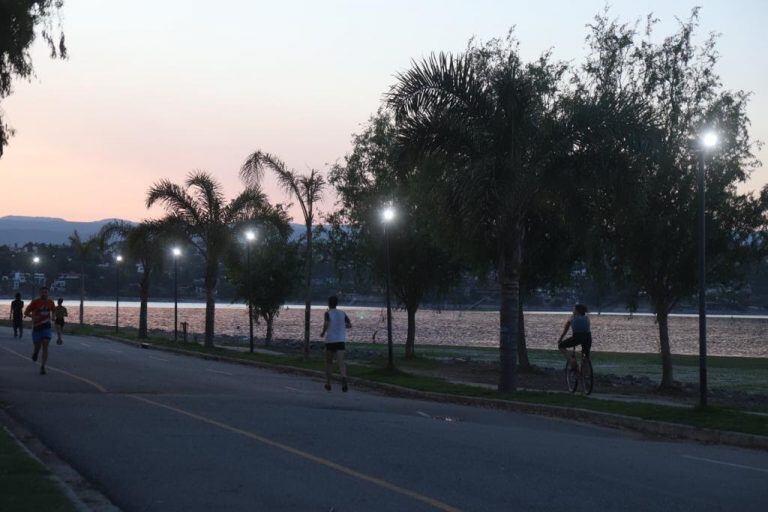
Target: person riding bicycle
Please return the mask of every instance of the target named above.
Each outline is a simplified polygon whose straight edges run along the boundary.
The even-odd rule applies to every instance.
[[[558,341],[558,347],[567,359],[572,359],[575,365],[575,356],[568,353],[567,349],[581,345],[582,349],[582,353],[585,357],[589,357],[592,343],[592,337],[589,317],[587,316],[588,308],[583,304],[575,304],[572,317],[567,320],[562,333]],[[570,327],[572,331],[572,336],[566,339],[564,339]]]

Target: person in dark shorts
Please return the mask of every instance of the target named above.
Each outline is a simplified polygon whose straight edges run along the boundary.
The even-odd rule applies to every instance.
[[[32,361],[37,361],[41,348],[42,354],[40,369],[40,374],[45,376],[46,372],[45,366],[48,358],[48,349],[49,343],[52,337],[51,328],[51,322],[55,307],[54,302],[48,298],[48,288],[43,286],[40,290],[40,297],[31,301],[24,312],[24,316],[28,316],[32,318],[33,327],[32,334],[34,349],[32,356]]]
[[[323,328],[320,337],[324,337],[328,334],[325,345],[326,349],[326,362],[325,367],[326,379],[325,390],[331,391],[331,381],[334,356],[336,357],[342,379],[342,391],[347,393],[348,389],[346,367],[344,359],[346,336],[346,330],[352,327],[351,323],[345,312],[337,309],[338,299],[335,295],[328,298],[329,309],[325,312]]]
[[[65,318],[69,315],[67,309],[63,305],[63,298],[58,298],[58,303],[55,309],[55,325],[57,337],[57,344],[60,345],[63,343],[62,335],[65,322]]]
[[[575,304],[572,317],[566,322],[558,343],[559,350],[565,355],[566,359],[574,357],[566,350],[580,345],[583,354],[589,357],[592,343],[592,339],[590,321],[587,315],[588,310],[586,306],[582,304]],[[572,336],[568,338],[564,339],[570,328],[572,332]]]
[[[13,328],[14,338],[23,336],[23,319],[24,303],[21,299],[21,294],[16,292],[15,299],[11,303],[11,309],[10,314]]]

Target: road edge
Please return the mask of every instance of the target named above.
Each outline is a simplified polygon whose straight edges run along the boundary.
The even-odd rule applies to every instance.
[[[652,436],[678,440],[688,440],[708,444],[719,444],[768,451],[768,436],[703,428],[676,423],[648,420],[636,417],[585,409],[507,400],[484,398],[424,391],[349,376],[348,381],[359,387],[384,393],[388,395],[438,402],[484,407],[570,420],[607,427],[629,430]],[[296,367],[243,359],[227,356],[208,354],[146,342],[128,340],[115,336],[103,335],[92,338],[103,338],[141,348],[150,349],[195,357],[201,359],[233,363],[261,368],[277,372],[324,378],[324,373],[320,371]]]
[[[4,427],[14,442],[24,450],[27,454],[46,468],[50,473],[49,477],[61,490],[79,512],[122,512],[107,497],[93,486],[87,479],[49,448],[34,434],[25,427],[9,413],[6,409],[0,408],[0,426]]]

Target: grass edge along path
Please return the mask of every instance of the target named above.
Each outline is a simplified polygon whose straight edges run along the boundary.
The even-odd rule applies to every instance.
[[[382,367],[349,364],[347,369],[350,377],[381,384],[386,384],[417,391],[442,394],[458,398],[462,397],[509,401],[586,410],[601,413],[615,414],[645,420],[670,423],[697,428],[762,436],[768,436],[768,416],[752,414],[724,407],[708,407],[704,409],[693,407],[677,407],[648,403],[599,399],[591,399],[585,396],[542,391],[520,391],[512,393],[501,393],[495,390],[468,385],[450,383],[440,378],[416,375],[400,370],[388,371]],[[241,352],[220,347],[210,348],[194,343],[175,343],[164,337],[152,336],[144,340],[139,340],[135,333],[121,333],[116,336],[108,331],[88,326],[82,329],[74,329],[70,334],[109,338],[132,343],[148,343],[155,346],[226,358],[234,362],[240,361],[322,372],[324,368],[324,362],[319,356],[305,360],[299,355],[277,355]]]
[[[0,509],[4,512],[35,512],[39,511],[54,512],[73,512],[77,509],[66,496],[53,479],[49,470],[22,447],[11,433],[4,427],[0,425]]]

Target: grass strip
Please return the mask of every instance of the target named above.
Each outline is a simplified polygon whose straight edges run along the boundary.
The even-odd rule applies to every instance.
[[[37,512],[41,511],[54,512],[74,512],[76,509],[59,488],[51,479],[48,470],[16,444],[4,428],[0,428],[0,509],[4,512]]]

